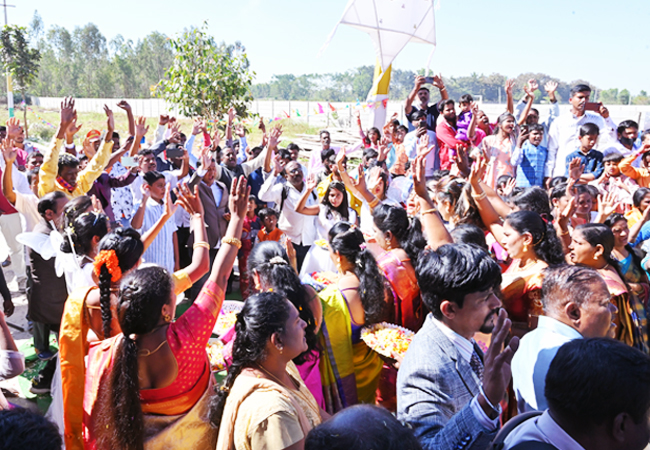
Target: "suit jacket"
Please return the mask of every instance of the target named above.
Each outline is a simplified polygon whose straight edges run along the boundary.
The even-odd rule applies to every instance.
[[[468,362],[461,358],[455,346],[435,324],[433,316],[429,314],[421,330],[416,334],[400,367],[397,379],[397,410],[399,419],[408,422],[425,450],[459,450],[466,449],[485,450],[496,435],[497,430],[489,431],[482,426],[475,417],[469,403],[479,392],[479,386]]]
[[[207,240],[211,248],[215,248],[224,235],[227,228],[228,223],[224,218],[227,209],[229,197],[229,191],[225,184],[217,180],[213,181],[222,188],[223,194],[220,203],[216,204],[214,196],[210,187],[202,182],[202,178],[198,176],[196,171],[190,180],[189,186],[192,191],[198,183],[199,189],[199,195],[205,212],[204,219],[206,226]],[[188,247],[194,245],[194,234],[192,233],[188,241]]]

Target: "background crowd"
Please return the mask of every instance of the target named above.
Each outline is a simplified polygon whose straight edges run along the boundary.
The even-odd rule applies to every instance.
[[[336,146],[327,130],[320,131],[320,147],[307,154],[293,142],[280,149],[282,128],[261,125],[262,142],[250,142],[232,107],[223,131],[196,117],[191,130],[182,130],[174,117],[160,116],[158,128],[151,131],[124,100],[115,105],[128,116],[128,131],[116,132],[111,107],[105,106],[106,130],[90,130],[78,149],[73,141],[80,130],[72,98],[62,102],[58,132],[46,152],[40,154],[25,138],[24,129],[16,118],[0,128],[2,183],[0,224],[20,290],[26,290],[35,351],[47,364],[33,380],[31,390],[54,398],[46,419],[14,406],[0,394],[0,434],[13,449],[21,442],[37,442],[44,448],[196,448],[243,449],[422,448],[426,449],[545,448],[644,448],[650,440],[650,350],[647,319],[650,263],[650,134],[631,119],[614,124],[604,104],[590,102],[590,87],[576,84],[571,91],[570,111],[560,115],[553,82],[543,86],[551,103],[549,118],[532,108],[537,82],[529,79],[518,102],[514,81],[506,82],[507,108],[500,116],[489,118],[468,93],[456,101],[448,97],[442,77],[417,77],[405,104],[406,124],[391,117],[382,129],[359,126],[360,142],[355,146]],[[235,287],[245,301],[234,325],[221,338],[228,373],[214,376],[205,350],[225,298]],[[4,320],[15,312],[4,275],[0,279],[0,380],[20,375],[25,363]],[[362,328],[385,322],[416,332],[406,354],[379,355],[362,340]],[[59,353],[50,348],[50,333],[57,338]],[[430,103],[431,88],[442,100]]]

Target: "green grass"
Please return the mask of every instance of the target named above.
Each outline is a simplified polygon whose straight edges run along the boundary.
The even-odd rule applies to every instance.
[[[45,144],[50,141],[56,131],[59,121],[59,111],[36,107],[30,107],[31,111],[27,112],[29,139],[38,143]],[[301,134],[318,135],[319,128],[302,121],[296,121],[289,119],[284,119],[267,124],[267,130],[279,123],[283,129],[281,146],[285,146]],[[106,115],[98,113],[78,113],[77,122],[83,125],[75,140],[80,146],[86,133],[92,129],[104,130],[106,126]],[[113,108],[116,130],[124,137],[128,130],[126,115],[120,108]],[[249,145],[257,145],[261,140],[262,134],[255,124],[246,126]],[[158,118],[147,118],[147,124],[149,128],[149,132],[146,137],[148,141],[152,140],[158,122]],[[191,131],[192,119],[179,119],[181,124],[181,131],[188,135]],[[8,110],[0,110],[0,123],[4,124],[8,118]],[[15,116],[23,122],[23,111],[16,109]],[[50,125],[42,123],[47,121]]]

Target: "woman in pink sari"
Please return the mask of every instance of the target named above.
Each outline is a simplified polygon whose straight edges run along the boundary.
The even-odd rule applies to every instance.
[[[208,401],[212,391],[210,366],[205,348],[222,305],[225,287],[241,243],[240,238],[247,207],[248,195],[245,178],[233,181],[229,205],[232,217],[213,266],[212,273],[195,302],[177,321],[173,322],[175,307],[172,278],[166,270],[157,266],[140,269],[125,277],[120,289],[117,316],[122,333],[108,339],[92,344],[89,352],[85,383],[83,432],[85,448],[120,449],[165,448],[215,449],[216,434],[207,421]]]

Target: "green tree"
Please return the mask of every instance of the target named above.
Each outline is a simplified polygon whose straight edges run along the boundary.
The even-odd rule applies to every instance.
[[[618,98],[619,104],[626,105],[630,104],[630,100],[631,96],[629,90],[625,89],[624,89],[619,93]]]
[[[39,62],[41,58],[40,52],[36,49],[30,48],[26,28],[17,26],[5,26],[0,33],[0,55],[5,71],[9,72],[15,81],[16,89],[21,92],[23,100],[25,100],[27,88],[32,84],[38,75],[39,67]],[[27,124],[26,106],[24,109],[24,122],[26,134],[28,129]]]
[[[178,106],[182,114],[189,116],[201,116],[212,120],[221,118],[227,111],[229,107],[234,106],[242,117],[246,116],[246,103],[252,100],[251,91],[253,73],[249,69],[249,62],[243,46],[238,41],[233,45],[217,44],[212,36],[207,35],[207,22],[200,28],[192,28],[184,32],[179,38],[170,40],[174,58],[171,66],[166,72],[165,78],[161,79],[155,92],[171,103]]]

